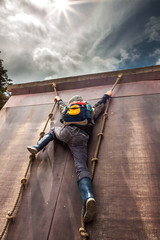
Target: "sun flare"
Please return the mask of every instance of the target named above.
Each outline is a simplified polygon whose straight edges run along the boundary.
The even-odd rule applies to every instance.
[[[61,11],[65,11],[69,6],[69,1],[67,0],[56,0],[54,1],[56,9],[60,11],[61,13]]]
[[[69,26],[72,27],[72,23],[71,23],[70,19],[71,13],[73,16],[73,14],[81,18],[82,17],[84,17],[74,9],[74,6],[79,4],[83,4],[89,1],[96,1],[94,0],[52,0],[53,2],[52,1],[53,6],[52,11],[56,16],[56,20],[58,24],[59,22],[65,18]]]

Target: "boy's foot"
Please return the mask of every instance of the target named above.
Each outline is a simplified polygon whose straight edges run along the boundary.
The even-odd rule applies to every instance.
[[[94,198],[89,198],[86,202],[86,206],[84,214],[84,222],[92,222],[90,221],[94,220],[96,213],[96,202]]]
[[[34,146],[28,146],[27,148],[30,153],[34,154],[38,153],[38,151],[36,147]]]

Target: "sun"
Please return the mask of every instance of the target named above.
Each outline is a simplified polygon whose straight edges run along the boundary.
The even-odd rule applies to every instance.
[[[56,0],[54,1],[55,7],[58,11],[59,9],[59,12],[64,12],[69,6],[69,1],[67,0]]]
[[[81,4],[85,2],[85,3],[89,1],[96,1],[94,0],[75,0],[77,1],[73,0],[52,0],[52,8],[51,12],[56,16],[56,20],[58,24],[59,23],[65,19],[63,18],[65,18],[69,26],[72,27],[72,24],[70,20],[69,15],[74,14],[80,17],[82,16],[75,10],[73,6],[78,5],[76,4]]]

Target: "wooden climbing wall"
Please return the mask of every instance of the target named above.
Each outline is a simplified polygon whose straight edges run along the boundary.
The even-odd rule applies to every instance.
[[[159,143],[160,129],[159,125],[160,115],[160,72],[145,74],[126,75],[114,91],[109,110],[109,114],[99,154],[99,159],[96,170],[93,185],[94,192],[97,203],[97,216],[94,222],[87,225],[87,230],[91,239],[111,240],[158,240],[160,235],[160,163],[159,158],[160,152]],[[31,169],[28,183],[25,190],[15,219],[9,228],[6,240],[66,240],[70,239],[81,240],[79,233],[81,208],[81,201],[76,179],[73,160],[70,152],[66,146],[57,141],[53,145],[52,141],[38,156],[34,162]],[[38,139],[39,133],[42,129],[52,106],[54,94],[50,92],[12,96],[7,104],[0,113],[1,124],[0,129],[1,142],[0,147],[1,158],[0,163],[0,200],[1,228],[2,228],[7,211],[11,209],[18,190],[20,180],[23,176],[28,160],[29,155],[26,149],[27,145],[35,143]],[[110,89],[111,84],[78,88],[59,91],[60,96],[67,102],[72,95],[80,94],[94,105],[104,93]],[[103,119],[99,119],[94,129],[89,145],[89,160],[93,157],[98,133]],[[59,114],[57,108],[49,126],[59,125]]]

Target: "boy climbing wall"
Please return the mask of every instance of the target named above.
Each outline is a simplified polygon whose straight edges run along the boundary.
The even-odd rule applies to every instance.
[[[96,202],[92,191],[92,187],[90,174],[89,170],[87,166],[87,144],[90,137],[92,133],[92,130],[96,120],[104,110],[107,99],[111,98],[112,92],[110,89],[92,108],[90,104],[83,100],[81,96],[77,95],[72,97],[69,101],[68,107],[59,96],[54,97],[57,102],[61,114],[61,118],[60,120],[63,125],[62,127],[56,127],[51,128],[49,132],[39,141],[37,145],[31,146],[26,147],[32,154],[36,154],[41,150],[51,141],[57,138],[59,140],[66,143],[71,151],[74,159],[74,162],[78,180],[78,185],[80,190],[83,203],[84,207],[83,217],[85,222],[89,222],[93,220],[95,216],[96,212]]]

